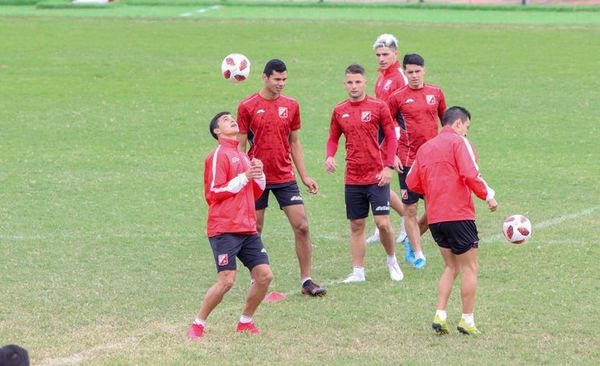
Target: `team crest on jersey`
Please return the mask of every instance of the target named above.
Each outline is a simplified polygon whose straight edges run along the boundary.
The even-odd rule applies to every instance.
[[[370,122],[371,120],[371,112],[369,111],[362,111],[361,114],[361,121],[364,122]]]
[[[286,107],[279,107],[278,109],[278,113],[280,118],[288,118],[288,108]]]
[[[383,89],[387,91],[389,90],[391,86],[393,81],[391,80],[387,80],[384,85]]]
[[[435,95],[426,95],[426,98],[427,104],[432,105],[436,104],[436,100]]]
[[[218,256],[218,265],[220,266],[224,266],[228,264],[228,254],[221,254],[219,255]]]
[[[234,164],[235,164],[239,163],[240,159],[238,157],[234,157],[231,159],[231,163]]]

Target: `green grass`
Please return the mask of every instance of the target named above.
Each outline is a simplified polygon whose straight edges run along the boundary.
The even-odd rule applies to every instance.
[[[23,16],[3,16],[0,25],[0,138],[0,344],[19,343],[29,349],[33,364],[66,364],[76,362],[92,365],[157,364],[444,364],[596,364],[599,357],[595,327],[600,279],[597,269],[600,198],[598,57],[599,27],[511,26],[359,21],[333,21],[201,19],[197,21]],[[435,337],[430,330],[441,259],[428,233],[424,245],[430,264],[423,272],[404,267],[406,279],[397,285],[388,280],[383,251],[377,246],[368,248],[366,285],[337,284],[349,272],[348,225],[344,212],[342,174],[326,175],[322,163],[331,109],[346,96],[341,83],[344,67],[355,61],[366,65],[371,82],[376,77],[371,45],[378,33],[395,32],[401,40],[401,52],[419,52],[428,60],[428,82],[443,86],[449,105],[465,105],[474,113],[469,137],[477,148],[483,174],[498,193],[499,213],[491,214],[478,202],[481,270],[476,318],[483,336],[475,339],[457,336]],[[286,60],[291,75],[286,91],[300,101],[303,121],[302,138],[309,172],[323,187],[319,196],[306,198],[314,245],[314,278],[330,287],[324,299],[307,299],[298,294],[298,271],[287,221],[271,201],[264,237],[275,275],[273,289],[291,294],[285,302],[263,305],[255,317],[264,334],[254,338],[232,334],[249,280],[246,271],[239,272],[237,284],[210,318],[207,337],[202,342],[190,343],[184,336],[204,293],[216,277],[205,232],[206,206],[202,196],[202,160],[215,145],[207,130],[207,121],[216,111],[235,109],[240,99],[260,88],[260,68],[272,56]],[[513,246],[498,237],[504,216],[524,213],[534,222],[534,237],[527,245]],[[220,78],[221,58],[233,51],[245,53],[254,64],[249,81],[236,86]],[[457,288],[449,306],[449,327],[455,327],[461,313]],[[552,226],[553,218],[581,214]]]
[[[325,4],[321,6],[314,4],[291,4],[283,3],[278,6],[269,6],[263,3],[249,3],[239,2],[232,4],[224,2],[220,5],[212,5],[208,2],[193,2],[161,1],[160,6],[152,5],[145,5],[153,2],[118,2],[107,5],[97,4],[74,5],[69,2],[60,0],[41,2],[35,6],[22,6],[12,5],[0,6],[0,15],[87,17],[113,17],[144,18],[227,19],[241,19],[316,20],[329,21],[333,20],[387,22],[436,23],[516,24],[525,25],[547,24],[562,25],[600,25],[599,7],[575,7],[561,8],[527,7],[522,9],[518,7],[446,6],[437,6],[433,4],[421,7],[416,4],[408,4],[401,6],[390,4],[377,4],[367,7],[356,7],[361,4]]]

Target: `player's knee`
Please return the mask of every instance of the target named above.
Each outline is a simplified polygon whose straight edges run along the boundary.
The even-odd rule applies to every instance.
[[[412,218],[417,216],[417,205],[415,204],[411,204],[409,205],[405,205],[404,210],[404,216],[407,217]]]
[[[263,270],[255,276],[255,280],[257,284],[261,286],[268,287],[271,282],[272,282],[273,276],[272,271],[268,268]]]
[[[220,279],[219,278],[218,285],[221,293],[225,293],[229,291],[233,286],[235,281],[235,277],[233,277],[228,276]]]
[[[351,221],[351,229],[352,233],[359,233],[364,232],[365,228],[365,222],[362,220],[358,221]]]
[[[388,219],[388,221],[376,222],[376,225],[379,231],[380,231],[380,236],[381,234],[385,234],[393,232],[393,229],[391,224]]]
[[[309,233],[309,228],[307,220],[304,220],[294,225],[294,232],[298,235],[303,236],[307,236]]]

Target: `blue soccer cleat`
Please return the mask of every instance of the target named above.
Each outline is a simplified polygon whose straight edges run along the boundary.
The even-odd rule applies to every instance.
[[[404,241],[405,249],[405,261],[412,264],[415,262],[415,258],[413,250],[409,241],[407,237]]]

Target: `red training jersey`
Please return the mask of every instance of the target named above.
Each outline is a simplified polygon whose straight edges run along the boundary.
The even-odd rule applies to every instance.
[[[409,80],[406,77],[399,61],[397,61],[386,69],[376,69],[380,74],[377,79],[375,85],[375,90],[374,90],[376,98],[387,102],[388,97],[395,91],[407,85]]]
[[[250,183],[245,173],[250,166],[250,161],[247,155],[238,150],[238,140],[219,139],[219,145],[206,157],[204,165],[204,188],[205,198],[208,204],[207,232],[208,238],[225,233],[247,234],[248,235],[257,233],[256,226],[256,219],[255,200],[260,197],[265,187],[265,179],[253,179]]]
[[[412,165],[415,155],[422,144],[434,137],[438,134],[438,119],[440,122],[446,109],[446,104],[444,94],[440,88],[432,85],[425,84],[421,89],[413,89],[407,86],[394,92],[387,101],[392,117],[395,118],[400,128],[400,137],[398,149],[398,155],[401,161],[402,165],[407,167]]]
[[[394,153],[397,147],[397,142],[395,138],[394,124],[386,104],[380,100],[367,96],[362,101],[354,102],[347,100],[337,105],[334,109],[331,119],[329,138],[327,144],[327,156],[335,156],[341,134],[345,134],[346,160],[345,183],[355,185],[366,185],[378,183],[377,175],[382,171],[384,164],[382,158],[378,139],[380,130],[384,131],[386,139],[393,142],[388,145],[388,155],[391,160],[385,161],[385,165],[392,165],[394,161]]]
[[[375,84],[374,90],[376,98],[381,100],[386,101],[393,92],[407,85],[409,80],[406,77],[399,61],[397,61],[386,69],[376,69],[380,74]],[[386,153],[387,149],[387,140],[384,139],[381,146],[382,155],[385,162],[387,159]],[[400,130],[398,126],[396,129],[396,139],[399,139],[400,135]]]
[[[287,183],[295,180],[295,175],[290,154],[291,150],[289,140],[291,131],[299,130],[301,126],[299,105],[295,99],[282,95],[275,99],[264,99],[258,92],[241,101],[238,107],[237,121],[241,134],[247,134],[250,147],[248,154],[250,158],[257,158],[263,162],[265,174],[267,178],[267,184]]]
[[[427,216],[429,224],[441,222],[464,220],[475,220],[475,209],[471,192],[481,199],[488,201],[494,198],[495,193],[480,175],[475,150],[466,138],[458,134],[450,126],[445,126],[438,135],[421,146],[417,153],[416,158],[406,178],[406,182],[410,190],[424,195],[427,203]]]

